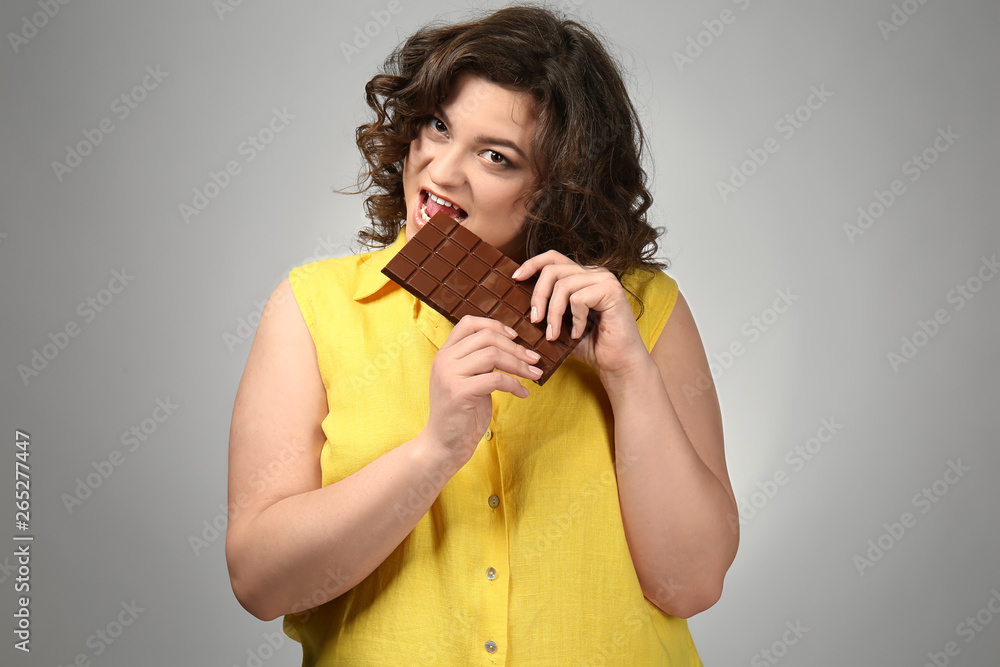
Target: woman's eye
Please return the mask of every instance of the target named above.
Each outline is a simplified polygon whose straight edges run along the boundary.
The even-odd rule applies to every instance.
[[[447,128],[445,124],[440,119],[436,118],[431,118],[431,125],[433,129],[442,134],[447,135]]]
[[[509,162],[505,156],[498,152],[493,150],[488,150],[487,153],[488,158],[492,163],[500,165],[505,164],[509,164]]]

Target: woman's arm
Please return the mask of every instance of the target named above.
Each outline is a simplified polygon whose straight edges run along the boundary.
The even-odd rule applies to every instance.
[[[349,477],[322,488],[319,453],[325,440],[320,424],[328,414],[326,392],[319,370],[316,349],[287,279],[278,286],[264,310],[235,400],[230,437],[229,476],[230,519],[226,539],[226,554],[233,591],[243,607],[262,621],[309,608],[337,597],[364,579],[400,544],[427,511],[447,481],[470,458],[486,425],[476,433],[476,415],[489,414],[489,392],[499,389],[521,394],[523,387],[511,376],[492,371],[494,367],[527,377],[530,360],[498,322],[472,317],[457,325],[435,358],[430,387],[431,416],[418,437],[399,445]],[[411,495],[410,491],[430,482],[432,493]],[[399,514],[391,509],[399,504],[415,511]],[[420,497],[420,507],[413,507],[414,497]]]
[[[325,388],[320,375],[315,348],[287,279],[275,290],[263,312],[235,401],[230,436],[229,477],[230,520],[226,540],[226,554],[233,591],[244,608],[264,621],[332,599],[365,578],[409,533],[451,475],[433,474],[444,470],[444,460],[418,439],[404,443],[339,483],[321,488],[320,451],[325,439],[320,426],[328,411]],[[397,502],[407,504],[407,490],[429,480],[442,479],[434,494],[421,500],[425,506],[400,518],[390,508]],[[312,603],[313,593],[320,591],[322,599]]]
[[[714,385],[685,397],[684,386],[695,387],[699,377],[711,377],[702,342],[683,295],[678,294],[676,304],[651,352],[647,351],[621,283],[607,270],[599,267],[582,267],[554,250],[529,258],[513,276],[522,280],[539,274],[532,296],[533,321],[547,320],[550,340],[558,336],[564,312],[572,314],[572,337],[581,337],[589,311],[598,312],[597,325],[578,345],[573,354],[596,370],[611,401],[614,416],[617,477],[623,523],[631,555],[644,595],[665,613],[687,618],[712,606],[720,597],[724,577],[736,554],[739,538],[736,504],[725,464],[721,416]]]
[[[697,378],[711,377],[707,358],[692,315],[683,296],[678,293],[677,302],[646,363],[602,373],[602,380],[610,398],[615,418],[615,443],[620,504],[629,548],[645,596],[665,613],[687,618],[712,606],[720,597],[725,574],[735,557],[739,539],[736,503],[726,467],[721,416],[714,383],[706,389],[694,389]]]

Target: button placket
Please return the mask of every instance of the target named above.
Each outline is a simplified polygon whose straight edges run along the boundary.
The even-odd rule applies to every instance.
[[[477,576],[480,586],[489,586],[488,592],[484,590],[484,621],[479,641],[492,661],[505,662],[506,647],[500,647],[497,642],[506,637],[509,585],[507,576],[508,560],[508,551],[506,519],[507,507],[501,504],[504,486],[504,472],[501,465],[500,440],[501,435],[496,426],[499,415],[497,401],[494,401],[492,418],[482,437],[480,448],[484,453],[489,452],[487,459],[490,463],[487,488],[490,492],[486,499],[488,507],[485,519],[491,527],[475,558],[479,561]]]

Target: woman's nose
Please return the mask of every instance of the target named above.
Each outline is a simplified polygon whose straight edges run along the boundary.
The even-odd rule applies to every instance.
[[[453,142],[442,145],[438,145],[433,153],[427,167],[428,174],[435,183],[441,186],[456,187],[462,185],[465,179],[462,151]]]

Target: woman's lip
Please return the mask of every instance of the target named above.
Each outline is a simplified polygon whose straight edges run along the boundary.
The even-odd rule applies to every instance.
[[[423,227],[425,223],[420,209],[423,205],[423,196],[418,196],[413,209],[411,212],[411,217],[415,230],[418,231]]]
[[[423,193],[427,191],[422,190],[415,203],[413,211],[411,213],[415,231],[418,231],[428,223],[424,218],[422,210],[426,203],[426,198]]]

